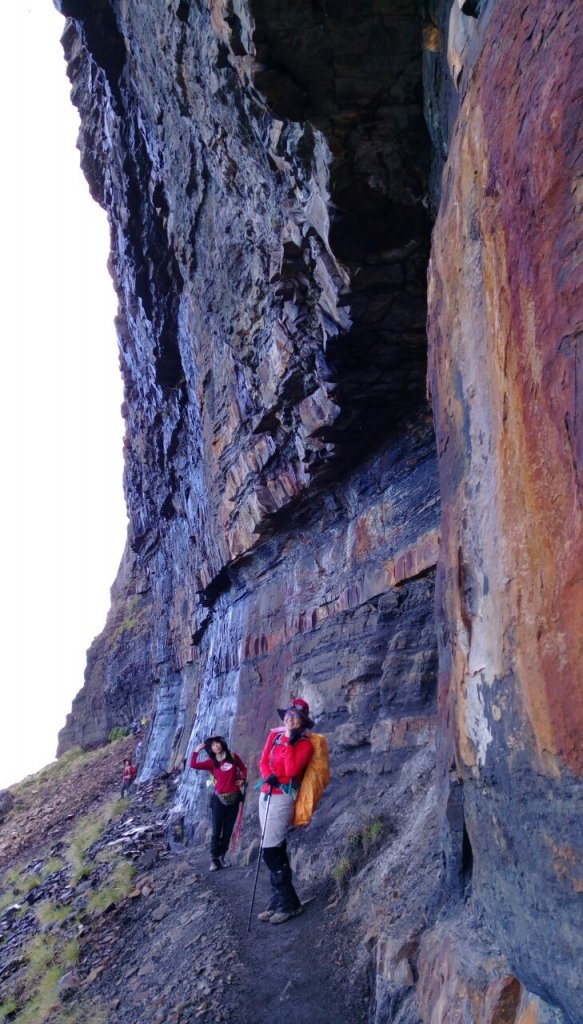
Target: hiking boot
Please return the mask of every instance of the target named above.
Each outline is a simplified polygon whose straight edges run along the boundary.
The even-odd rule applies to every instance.
[[[271,916],[270,921],[271,924],[280,924],[285,922],[295,916],[291,913],[287,912],[276,912]]]
[[[257,915],[258,920],[265,922],[269,922],[275,914],[275,911],[269,910],[265,910]]]
[[[219,860],[220,859],[212,859],[209,867],[209,871],[215,871],[220,870],[222,866]]]
[[[273,924],[280,924],[303,913],[304,908],[301,904],[295,910],[289,911],[284,911],[275,913],[267,912],[270,913],[269,921]],[[261,919],[265,920],[266,918],[262,917]]]

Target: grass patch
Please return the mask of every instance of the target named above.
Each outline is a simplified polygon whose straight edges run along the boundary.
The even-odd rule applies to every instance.
[[[379,818],[368,823],[364,830],[363,837],[363,844],[369,847],[379,842],[383,834],[384,828],[383,821]]]
[[[37,872],[29,875],[24,874],[26,867],[21,865],[8,871],[5,876],[5,879],[12,888],[19,894],[28,894],[32,889],[37,887],[42,882],[42,878]]]
[[[57,760],[46,766],[34,775],[29,776],[14,786],[10,787],[10,791],[15,801],[15,805],[8,817],[14,816],[15,812],[21,814],[33,807],[38,807],[47,793],[73,773],[85,772],[104,757],[103,748],[99,748],[88,751],[84,751],[77,747],[66,752]]]
[[[18,903],[22,903],[28,894],[42,882],[41,876],[37,873],[31,874],[25,874],[27,868],[21,865],[6,872],[3,878],[3,885],[8,887],[0,893],[0,912],[12,904]]]
[[[61,781],[74,771],[85,770],[104,757],[104,748],[100,747],[85,751],[78,747],[74,747],[64,753],[56,760],[43,768],[35,774],[27,777],[20,782],[8,788],[14,799],[20,801],[25,808],[31,806],[30,795],[37,797],[44,792],[46,786]]]
[[[13,999],[18,1001],[18,1014],[14,1021],[20,1024],[46,1024],[51,1012],[59,1003],[57,984],[62,974],[62,970],[56,959],[56,943],[54,939],[46,936],[35,936],[22,951],[26,962],[26,971],[19,988],[18,996],[14,992]]]
[[[355,863],[349,856],[342,856],[334,866],[331,871],[331,875],[339,887],[345,886],[355,870]]]
[[[102,913],[111,906],[119,902],[131,891],[135,872],[134,866],[128,861],[123,860],[114,869],[108,884],[98,891],[90,893],[87,909],[91,913]]]
[[[0,893],[0,913],[10,906],[19,903],[19,901],[14,890],[15,889],[10,888]]]
[[[79,881],[90,876],[93,870],[86,858],[87,852],[99,839],[110,821],[124,811],[128,805],[126,800],[117,800],[107,804],[98,815],[91,814],[80,820],[74,832],[65,856],[71,868],[72,874],[71,881],[73,885],[77,885]]]
[[[140,631],[146,627],[149,610],[149,605],[145,605],[140,595],[134,594],[126,602],[124,618],[114,631],[111,638],[111,643],[116,643],[126,634],[135,630]]]
[[[82,881],[90,878],[94,869],[90,864],[83,860],[83,861],[76,866],[72,866],[71,880],[71,884],[74,888]]]
[[[0,1008],[0,1021],[8,1014],[13,1015],[14,1024],[46,1024],[50,1020],[51,1024],[68,1020],[73,1024],[99,1020],[99,1016],[85,1015],[79,1007],[62,1009],[58,989],[58,983],[61,977],[78,963],[80,954],[79,942],[76,937],[67,941],[60,945],[54,936],[38,935],[27,943],[22,952],[26,963],[25,974],[18,983],[16,990],[10,994]]]
[[[61,967],[57,965],[46,969],[43,974],[35,979],[35,993],[16,1018],[17,1024],[46,1024],[51,1012],[59,1006],[59,998],[57,988],[58,982],[63,973]]]
[[[75,966],[79,962],[80,954],[80,946],[78,938],[74,937],[66,942],[63,947],[61,952],[60,959],[63,965],[68,968]]]
[[[55,857],[50,857],[44,864],[42,870],[42,878],[45,879],[50,875],[59,871],[66,867],[66,863],[63,858]]]
[[[42,974],[54,960],[56,948],[56,942],[54,938],[38,935],[30,941],[23,951],[28,964],[27,973],[28,979],[33,980],[38,975]]]
[[[71,914],[71,908],[47,901],[42,903],[35,908],[35,912],[38,920],[42,927],[47,927],[59,923]]]
[[[364,822],[359,829],[351,831],[346,837],[345,847],[341,852],[338,860],[331,870],[331,875],[340,890],[345,889],[350,879],[357,871],[367,856],[380,842],[385,830],[384,821],[380,818],[375,818]]]
[[[15,1013],[18,1007],[18,1003],[14,995],[9,995],[0,1005],[0,1020],[4,1020],[7,1016]]]
[[[130,801],[129,797],[120,797],[110,805],[110,819],[120,815],[126,811],[130,805]]]

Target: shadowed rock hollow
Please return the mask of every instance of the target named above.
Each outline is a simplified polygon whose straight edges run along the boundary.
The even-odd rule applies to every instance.
[[[117,324],[125,397],[125,488],[130,526],[106,627],[89,651],[85,682],[60,737],[59,749],[102,742],[112,725],[151,712],[142,778],[181,765],[201,735],[220,730],[253,765],[275,708],[294,694],[308,700],[332,746],[334,778],[295,866],[306,880],[329,873],[350,834],[378,816],[385,836],[374,857],[359,864],[344,899],[346,924],[362,934],[362,954],[353,971],[370,979],[371,1021],[572,1024],[581,1021],[581,797],[582,633],[580,226],[581,10],[554,0],[473,2],[221,0],[59,0],[72,96],[81,116],[80,156],[92,193],[108,212],[111,230],[110,268],[119,299]],[[196,834],[204,794],[186,771],[179,796],[190,835]]]

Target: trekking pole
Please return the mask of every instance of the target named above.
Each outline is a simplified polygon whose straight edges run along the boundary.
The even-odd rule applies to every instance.
[[[248,922],[247,932],[250,933],[252,915],[260,865],[263,846],[272,792],[272,786],[270,786],[267,798],[267,804],[264,824],[263,827],[258,855],[257,866],[255,876]]]

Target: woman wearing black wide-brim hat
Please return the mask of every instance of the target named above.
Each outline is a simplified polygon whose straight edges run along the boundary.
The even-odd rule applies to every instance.
[[[214,790],[211,800],[211,813],[212,825],[210,870],[214,871],[226,866],[225,860],[241,801],[248,770],[236,752],[231,754],[226,741],[222,736],[211,736],[197,746],[193,752],[189,766],[196,770],[208,770],[214,777]],[[206,760],[198,761],[198,755],[204,748],[208,756]]]
[[[268,908],[258,915],[260,920],[276,924],[280,924],[301,913],[303,908],[292,883],[292,873],[287,853],[287,834],[294,812],[294,804],[304,772],[313,754],[313,748],[308,736],[308,731],[314,724],[309,715],[309,707],[306,701],[296,697],[286,709],[278,709],[278,713],[283,722],[283,728],[270,730],[260,762],[260,770],[263,781],[259,804],[260,821],[262,832],[262,856],[270,872],[272,895]]]

